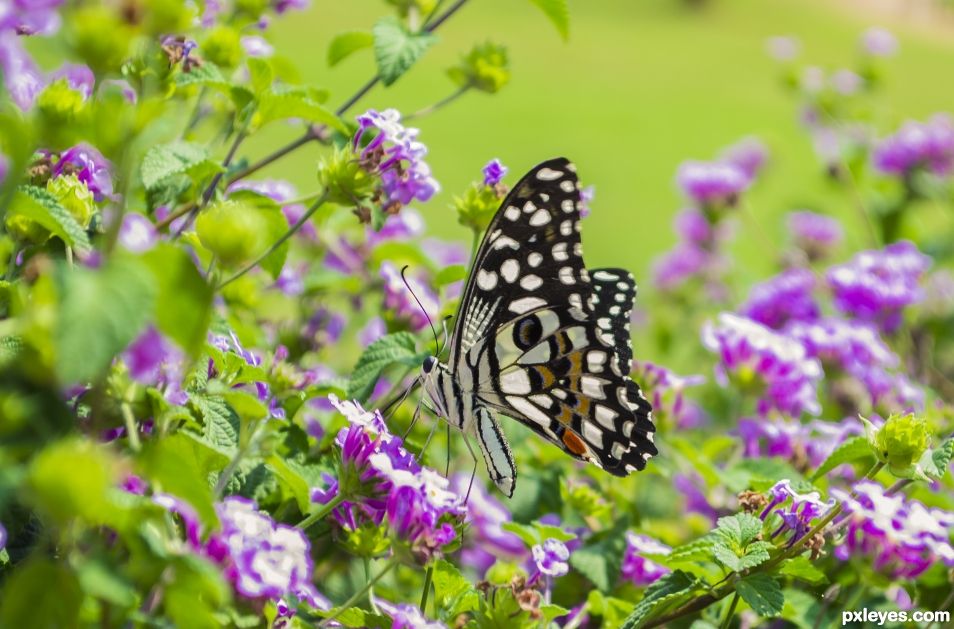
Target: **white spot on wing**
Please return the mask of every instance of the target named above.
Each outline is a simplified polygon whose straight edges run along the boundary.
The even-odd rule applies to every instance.
[[[546,301],[538,297],[523,297],[512,302],[509,306],[510,311],[518,314],[522,314],[534,309],[546,305]]]
[[[537,178],[541,180],[547,181],[551,181],[562,177],[564,173],[560,171],[548,168],[541,168],[537,173]]]
[[[538,267],[543,260],[543,255],[537,252],[529,253],[528,260],[528,264],[532,267]]]
[[[550,220],[550,214],[548,210],[541,208],[534,213],[529,220],[529,224],[533,226],[539,226],[546,225]]]
[[[517,368],[505,370],[501,375],[500,386],[502,391],[509,394],[524,395],[529,394],[531,390],[531,386],[527,372],[522,369]]]
[[[509,206],[504,213],[505,218],[511,221],[515,221],[519,218],[520,214],[520,209],[514,206]]]
[[[603,381],[599,378],[591,376],[582,376],[580,379],[582,393],[588,397],[594,399],[603,399],[604,395],[603,390],[601,385]]]
[[[573,181],[569,180],[565,180],[560,183],[561,189],[566,192],[570,192],[575,191],[576,187]]]
[[[554,259],[558,261],[564,261],[568,259],[567,248],[567,243],[563,242],[559,242],[554,245],[552,249],[552,254]]]
[[[596,446],[597,448],[602,449],[603,445],[603,435],[601,430],[591,422],[584,422],[582,426],[582,432],[585,439],[590,443]]]
[[[507,260],[501,265],[500,272],[505,281],[509,283],[513,283],[519,275],[519,263],[513,258]]]
[[[607,406],[600,404],[596,404],[595,416],[598,422],[608,430],[612,431],[615,430],[614,419],[619,415]]]
[[[515,409],[527,418],[537,424],[549,435],[554,435],[549,427],[550,423],[549,417],[538,408],[526,399],[519,396],[506,396],[506,401]]]
[[[476,282],[479,288],[486,291],[490,291],[496,286],[498,277],[496,272],[488,271],[482,269],[477,272]]]
[[[568,285],[572,285],[576,282],[574,275],[572,267],[562,267],[559,272],[559,278],[562,283]]]
[[[539,276],[530,274],[523,277],[520,281],[520,286],[526,290],[531,291],[536,290],[542,286],[543,280]]]

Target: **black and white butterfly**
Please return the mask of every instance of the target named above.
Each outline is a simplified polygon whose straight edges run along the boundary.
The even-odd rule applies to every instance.
[[[580,233],[580,193],[574,165],[562,157],[541,163],[522,178],[505,199],[490,224],[477,253],[465,287],[451,339],[448,363],[431,356],[423,362],[423,388],[437,414],[467,435],[476,436],[491,477],[503,493],[512,496],[517,474],[511,450],[496,420],[495,413],[514,418],[576,458],[587,461],[619,477],[643,468],[656,452],[651,407],[629,375],[632,356],[629,319],[637,288],[630,272],[611,268],[587,270],[583,262]]]

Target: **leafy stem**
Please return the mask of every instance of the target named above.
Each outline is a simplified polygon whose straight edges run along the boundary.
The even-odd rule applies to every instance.
[[[426,614],[426,607],[432,582],[433,572],[433,565],[429,565],[425,573],[424,583],[419,608],[422,614]]]
[[[736,592],[733,597],[730,604],[725,617],[721,625],[721,629],[727,629],[730,625],[736,609],[738,605],[740,599],[740,595]]]
[[[216,288],[220,289],[243,276],[257,266],[296,233],[327,200],[328,196],[326,192],[321,194],[300,219],[292,226],[275,242],[252,262],[219,284]]]
[[[442,99],[430,105],[410,114],[404,116],[404,120],[409,120],[429,115],[450,104],[468,92],[471,86],[469,85],[464,85]]]

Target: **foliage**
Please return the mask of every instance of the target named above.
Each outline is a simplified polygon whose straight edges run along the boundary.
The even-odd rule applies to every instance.
[[[954,125],[943,115],[890,128],[872,119],[893,39],[885,30],[864,33],[858,67],[830,72],[798,66],[791,40],[771,45],[832,186],[853,187],[876,231],[864,251],[847,251],[840,225],[822,212],[792,212],[777,274],[753,285],[732,267],[728,241],[749,189],[772,169],[764,145],[749,137],[710,161],[686,161],[676,174],[687,207],[675,219],[679,243],[658,259],[645,308],[659,361],[635,360],[631,373],[653,405],[660,453],[642,473],[619,478],[576,462],[515,426],[509,426],[520,476],[513,500],[489,491],[480,462],[475,477],[460,434],[437,437],[431,403],[415,386],[423,363],[444,350],[474,250],[431,238],[415,206],[433,201],[445,155],[427,155],[427,133],[406,125],[477,91],[495,95],[512,82],[508,49],[481,36],[463,43],[457,64],[443,71],[448,96],[409,116],[391,109],[357,112],[366,93],[379,85],[396,91],[433,46],[458,46],[440,38],[465,1],[388,0],[378,21],[323,42],[329,67],[364,54],[375,69],[351,98],[300,81],[301,62],[275,54],[268,23],[306,8],[303,0],[14,3],[0,21],[0,209],[0,310],[0,623],[4,626],[528,626],[710,626],[826,618],[835,607],[913,606],[936,610],[950,604],[951,568],[954,342],[950,233],[954,163]],[[490,160],[471,184],[454,192],[451,207],[470,242],[477,243],[513,180],[498,159]],[[306,145],[321,152],[310,190],[255,176]],[[564,0],[530,0],[566,40],[570,33],[570,9]],[[267,137],[282,126],[298,129],[298,138],[264,156],[249,150],[249,138]],[[903,237],[928,207],[947,213],[934,234],[914,242]],[[697,364],[706,375],[679,376],[669,364]],[[603,211],[584,187],[582,213]]]

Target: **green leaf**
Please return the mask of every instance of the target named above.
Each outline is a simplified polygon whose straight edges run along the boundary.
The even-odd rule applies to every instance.
[[[217,518],[213,506],[212,490],[208,480],[229,463],[229,458],[210,448],[207,443],[183,430],[163,438],[149,441],[139,458],[144,476],[153,483],[157,490],[172,494],[186,500],[198,513],[207,526],[217,525]]]
[[[444,617],[452,619],[463,613],[479,610],[479,596],[477,591],[455,566],[443,559],[435,562],[432,580],[435,592],[435,599],[438,606],[445,610]]]
[[[0,599],[0,627],[66,627],[77,626],[83,595],[79,582],[65,562],[55,562],[36,553],[32,559],[8,573],[4,586],[4,594]]]
[[[323,93],[307,88],[288,86],[275,86],[261,94],[258,107],[253,120],[256,127],[261,127],[271,122],[293,118],[302,119],[308,122],[323,124],[342,133],[348,134],[348,128],[336,114],[324,107],[321,103]]]
[[[776,616],[780,614],[785,602],[784,595],[776,579],[764,573],[755,573],[744,578],[736,583],[736,591],[752,610],[761,616]]]
[[[620,629],[636,629],[656,608],[677,598],[693,592],[698,587],[698,582],[690,575],[682,571],[677,570],[662,577],[646,588],[645,592],[643,597],[623,623]]]
[[[359,31],[352,31],[339,34],[330,43],[327,56],[328,65],[333,67],[356,51],[374,46],[374,36],[370,33]]]
[[[78,253],[86,253],[92,249],[87,233],[71,214],[45,189],[28,185],[19,187],[7,213],[8,217],[19,216],[31,219],[62,240],[68,246]]]
[[[954,439],[948,439],[937,448],[927,451],[919,461],[919,465],[925,475],[936,480],[943,478],[946,474],[952,458],[954,458]]]
[[[567,0],[529,0],[535,5],[540,8],[553,24],[564,40],[568,40],[569,36],[569,10]]]
[[[373,613],[356,607],[352,607],[340,612],[335,619],[335,621],[345,627],[351,628],[384,629],[391,629],[393,622],[390,617],[383,615]],[[336,612],[331,610],[328,614]]]
[[[204,346],[211,317],[214,291],[201,275],[191,257],[184,250],[167,243],[162,243],[142,256],[152,273],[157,287],[156,316],[157,327],[165,334],[176,341],[188,352],[194,355]]]
[[[143,264],[134,259],[114,260],[102,269],[94,270],[78,267],[70,269],[64,265],[58,267],[54,275],[60,297],[57,324],[53,334],[56,351],[56,371],[62,383],[73,383],[91,380],[107,368],[113,357],[127,347],[145,326],[153,311],[156,291],[153,275]]]
[[[701,538],[676,547],[669,554],[663,555],[647,555],[647,557],[656,562],[671,567],[680,564],[704,561],[709,561],[713,554],[713,546],[719,543],[711,536],[706,536]]]
[[[135,587],[117,570],[94,557],[80,562],[76,572],[84,593],[122,607],[130,607],[136,603],[137,595]]]
[[[796,578],[814,585],[825,584],[828,580],[827,576],[822,572],[804,555],[800,555],[789,559],[783,562],[779,571],[779,574]]]
[[[199,169],[203,173],[214,172],[221,169],[219,165],[211,161],[205,148],[197,144],[180,140],[150,148],[145,155],[141,168],[141,178],[146,189],[151,190],[158,187],[164,180],[175,175],[193,173]]]
[[[189,398],[203,420],[203,429],[202,438],[211,447],[226,457],[232,457],[237,452],[240,438],[241,422],[237,413],[219,396],[193,395]]]
[[[67,439],[46,447],[33,459],[29,473],[29,497],[42,511],[61,523],[74,522],[78,519],[94,525],[110,524],[116,509],[110,502],[108,491],[117,481],[116,466],[110,455],[110,451],[100,448],[90,441]]]
[[[531,524],[523,524],[515,522],[506,522],[501,525],[503,529],[516,535],[526,544],[528,548],[534,545],[541,544],[548,538],[553,538],[562,542],[566,542],[576,538],[576,535],[556,526],[535,522]]]
[[[736,546],[743,548],[755,539],[761,532],[763,524],[762,520],[756,516],[745,512],[729,516],[723,517],[718,519],[715,533]]]
[[[434,283],[438,286],[443,286],[465,279],[467,275],[467,266],[456,264],[458,265],[451,265],[440,269],[434,277]]]
[[[436,41],[436,37],[428,33],[410,33],[400,21],[393,17],[386,17],[378,21],[373,28],[374,49],[379,75],[383,84],[388,87],[399,79],[424,53]]]
[[[201,66],[192,66],[189,72],[180,72],[175,75],[175,84],[180,87],[185,87],[193,85],[199,85],[218,88],[225,90],[229,89],[231,85],[222,73],[218,66],[211,62],[205,61]]]
[[[827,473],[840,465],[858,460],[864,458],[873,458],[874,454],[867,438],[861,436],[857,436],[848,439],[839,445],[823,462],[812,476],[811,481],[819,479]]]
[[[354,400],[365,401],[373,390],[375,384],[383,371],[394,364],[398,364],[411,367],[420,365],[426,356],[415,352],[415,337],[407,332],[400,332],[384,336],[373,343],[364,351],[353,371],[348,386],[347,397]]]
[[[247,60],[247,64],[249,72],[249,80],[254,92],[259,94],[263,93],[271,87],[274,78],[271,66],[268,61],[264,59],[251,57]]]
[[[543,616],[542,620],[545,627],[555,619],[568,614],[569,610],[558,605],[552,604],[544,604],[539,607],[539,610]]]
[[[572,553],[570,557],[570,565],[587,578],[603,592],[610,592],[617,581],[626,547],[626,533],[629,523],[628,518],[622,518],[612,529],[596,534],[583,546]]]

